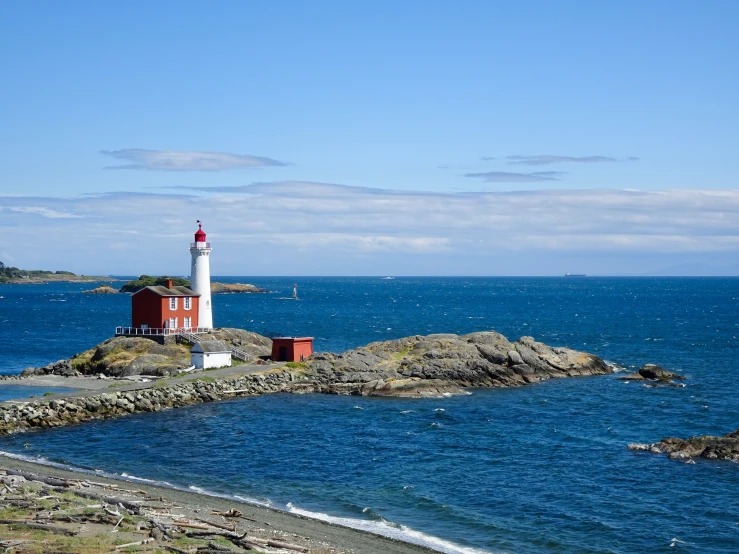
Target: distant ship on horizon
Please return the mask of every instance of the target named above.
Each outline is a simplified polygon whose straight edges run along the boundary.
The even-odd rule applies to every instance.
[[[586,274],[568,273],[567,273],[563,276],[568,277],[586,277]]]

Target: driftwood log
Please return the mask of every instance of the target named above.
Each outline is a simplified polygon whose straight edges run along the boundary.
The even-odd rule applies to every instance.
[[[172,552],[176,554],[192,554],[188,551],[187,551],[168,545],[164,544],[166,545],[162,545],[162,548],[170,552]]]
[[[198,537],[205,537],[214,536],[226,538],[228,540],[233,544],[247,550],[259,550],[262,545],[246,538],[246,534],[240,535],[236,533],[227,531],[221,532],[210,530],[212,531],[189,531],[185,533],[187,537],[195,538]]]
[[[152,538],[148,538],[141,541],[133,542],[125,544],[122,544],[115,547],[114,550],[123,550],[121,549],[137,546],[143,545],[154,541],[154,539]]]
[[[114,506],[121,505],[125,508],[131,511],[136,515],[140,515],[141,510],[139,504],[136,503],[129,500],[113,497],[109,497],[91,492],[80,490],[75,491],[75,495],[90,499],[97,500]]]
[[[308,548],[272,539],[260,539],[252,537],[248,539],[257,543],[276,548],[291,550],[303,553],[307,553],[309,550]]]
[[[235,531],[236,529],[235,524],[224,524],[196,517],[195,520],[217,528],[223,529],[229,531]]]
[[[77,532],[65,528],[42,524],[21,520],[0,520],[0,524],[4,524],[6,525],[27,528],[37,530],[42,530],[51,532],[57,534],[62,534],[68,536],[75,536]]]
[[[69,480],[43,476],[19,470],[11,469],[5,469],[6,474],[24,477],[26,480],[37,481],[53,487],[70,487],[79,483],[76,481],[69,481]]]

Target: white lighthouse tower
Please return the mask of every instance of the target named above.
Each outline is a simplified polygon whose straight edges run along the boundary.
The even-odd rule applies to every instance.
[[[210,269],[209,264],[211,250],[210,245],[206,240],[206,235],[202,228],[202,223],[198,220],[199,228],[195,235],[195,242],[190,245],[190,251],[192,259],[191,266],[191,284],[190,288],[195,292],[200,294],[198,316],[198,327],[208,329],[213,329],[213,324],[211,298]]]

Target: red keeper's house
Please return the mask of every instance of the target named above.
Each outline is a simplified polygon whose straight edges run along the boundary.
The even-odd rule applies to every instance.
[[[198,332],[198,323],[199,294],[184,286],[172,286],[171,278],[165,286],[148,286],[134,293],[132,297],[132,328],[133,334],[173,334],[180,330]]]
[[[311,355],[313,350],[312,345],[313,337],[273,337],[271,359],[274,361],[301,361]]]

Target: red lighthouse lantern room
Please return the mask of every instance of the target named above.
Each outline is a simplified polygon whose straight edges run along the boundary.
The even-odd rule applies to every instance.
[[[203,243],[206,242],[206,234],[202,229],[202,225],[203,224],[198,221],[199,227],[198,231],[196,232],[194,236],[195,240],[196,243],[201,242]]]

